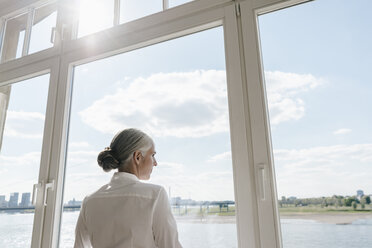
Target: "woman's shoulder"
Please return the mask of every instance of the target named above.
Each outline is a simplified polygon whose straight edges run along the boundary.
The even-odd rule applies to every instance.
[[[155,200],[164,195],[167,195],[166,191],[163,186],[155,184],[142,182],[138,182],[138,183],[132,185],[131,189],[128,190],[129,194],[132,194],[139,197],[144,198]]]
[[[135,189],[136,188],[141,189],[144,191],[146,191],[156,195],[158,195],[160,191],[166,190],[161,186],[156,184],[141,182],[134,184]]]

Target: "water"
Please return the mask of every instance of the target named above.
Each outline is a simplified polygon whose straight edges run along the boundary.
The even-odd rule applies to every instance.
[[[372,219],[364,219],[358,220],[349,225],[340,225],[320,223],[309,220],[287,219],[282,219],[282,233],[284,248],[372,248]],[[202,248],[206,247],[221,248],[237,248],[236,233],[236,226],[232,223],[197,223],[181,221],[177,223],[181,242],[185,248]],[[21,248],[30,247],[32,230],[33,214],[27,213],[8,214],[0,213],[0,247],[17,248]],[[61,248],[73,247],[74,239],[74,230],[77,217],[79,212],[64,212],[60,243]]]
[[[372,248],[372,219],[364,219],[358,220],[348,225],[341,225],[321,223],[315,221],[309,220],[285,219],[281,219],[282,229],[282,235],[284,248],[355,248]]]
[[[32,213],[10,213],[12,214],[4,213],[0,213],[0,248],[6,247],[13,248],[23,248],[31,246],[31,241],[32,229],[34,214]]]

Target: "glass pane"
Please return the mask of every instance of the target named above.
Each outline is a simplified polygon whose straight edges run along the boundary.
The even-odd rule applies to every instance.
[[[260,16],[259,21],[271,128],[284,248],[301,247],[372,247],[372,206],[369,201],[372,190],[372,137],[371,126],[372,86],[370,82],[371,49],[372,37],[369,31],[372,21],[370,10],[372,5],[371,1],[324,0],[296,6]]]
[[[114,0],[82,0],[80,6],[79,10],[80,12],[79,17],[78,38],[90,34],[109,28],[113,26],[114,18]]]
[[[183,37],[98,61],[75,67],[69,136],[64,197],[65,210],[63,214],[60,247],[72,247],[74,231],[79,212],[71,205],[80,205],[84,197],[110,181],[112,173],[104,173],[96,162],[98,153],[111,142],[112,137],[117,131],[130,127],[142,129],[153,137],[156,144],[158,166],[154,168],[153,173],[149,182],[161,185],[167,190],[171,199],[173,212],[177,221],[180,240],[184,247],[230,247],[237,247],[231,153],[225,65],[223,28],[217,28]]]
[[[19,33],[17,48],[16,55],[15,59],[16,58],[18,58],[22,57],[23,49],[25,34],[25,30],[24,30]]]
[[[27,21],[27,14],[24,14],[17,17],[7,20],[3,44],[2,53],[2,62],[7,61],[13,59],[18,58],[22,56],[22,53],[24,41],[24,37]]]
[[[0,247],[30,247],[34,215],[34,207],[31,203],[31,193],[34,185],[38,180],[45,115],[47,98],[49,79],[49,75],[44,75],[10,85],[0,87],[0,145],[1,149],[0,156]]]
[[[169,0],[169,7],[173,7],[187,3],[192,1],[194,0]]]
[[[51,47],[54,45],[51,41],[52,29],[56,26],[57,14],[57,9],[56,4],[51,4],[42,7],[35,10],[34,20],[31,35],[30,43],[29,54],[43,50]]]
[[[161,0],[150,0],[152,1],[146,0],[121,0],[120,3],[120,23],[123,23],[131,21],[151,14],[162,11],[163,8]]]

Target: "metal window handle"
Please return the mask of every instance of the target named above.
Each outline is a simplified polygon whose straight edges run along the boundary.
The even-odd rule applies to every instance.
[[[37,195],[39,191],[39,190],[42,186],[42,184],[40,183],[36,183],[38,184],[34,184],[33,187],[32,201],[32,205],[34,205],[35,207],[37,199]]]
[[[265,200],[266,196],[265,195],[265,183],[266,179],[265,172],[265,164],[258,164],[258,176],[259,186],[258,184],[259,189],[259,193],[260,197],[261,200]]]
[[[51,32],[50,42],[53,44],[54,44],[55,40],[56,31],[56,27],[52,27]]]
[[[54,181],[53,179],[50,183],[46,183],[45,186],[44,198],[43,202],[43,206],[46,206],[47,205],[47,201],[48,189],[53,190],[54,190]]]

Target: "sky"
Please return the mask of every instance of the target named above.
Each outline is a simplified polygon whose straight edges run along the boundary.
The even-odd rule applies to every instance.
[[[151,135],[156,143],[158,165],[154,170],[149,182],[163,185],[172,197],[178,196],[198,200],[234,200],[226,79],[223,31],[222,26],[212,29],[97,61],[78,66],[74,71],[72,103],[67,160],[64,202],[73,199],[82,200],[84,196],[91,193],[110,180],[113,172],[105,173],[96,163],[97,154],[110,144],[111,139],[116,132],[127,127],[138,127]],[[369,1],[319,0],[260,16],[259,25],[272,138],[278,197],[284,196],[311,197],[339,195],[354,195],[359,188],[372,195],[372,135],[369,129],[372,123],[369,107],[372,103],[370,78],[372,33],[368,31],[372,23],[372,19],[367,12],[372,6]],[[13,85],[2,149],[0,155],[0,195],[8,195],[12,192],[31,192],[33,183],[37,182],[49,76],[45,75]],[[90,32],[87,27],[80,26],[81,36]],[[157,8],[152,6],[144,13],[149,13]]]

